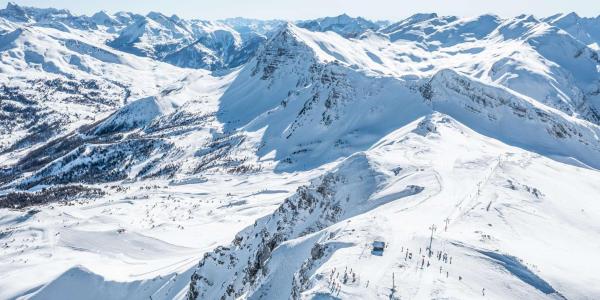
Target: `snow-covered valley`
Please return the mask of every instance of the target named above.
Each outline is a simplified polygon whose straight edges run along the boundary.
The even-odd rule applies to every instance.
[[[236,18],[216,21],[188,20],[153,12],[145,16],[126,12],[76,16],[65,10],[32,8],[9,4],[0,15],[0,299],[600,299],[600,99],[600,19],[561,14],[542,18],[526,15],[511,18],[485,14],[474,18],[419,14],[397,22],[373,21],[346,15],[293,22]]]

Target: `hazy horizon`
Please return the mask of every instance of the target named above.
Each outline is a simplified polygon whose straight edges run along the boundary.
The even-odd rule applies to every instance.
[[[354,17],[362,17],[374,20],[397,20],[405,18],[416,13],[437,13],[441,15],[453,15],[466,17],[487,14],[494,14],[505,17],[510,17],[523,14],[531,14],[541,17],[548,16],[558,13],[565,13],[574,12],[583,17],[595,17],[600,15],[600,2],[592,4],[587,1],[578,0],[570,1],[545,1],[541,0],[525,1],[510,0],[500,1],[486,1],[457,0],[447,4],[437,0],[428,0],[415,3],[407,1],[377,0],[368,1],[348,0],[333,0],[322,3],[317,0],[307,0],[295,2],[289,1],[258,0],[250,2],[246,2],[239,0],[201,1],[181,0],[175,5],[165,0],[131,1],[118,1],[114,0],[96,1],[48,0],[24,0],[10,1],[0,0],[0,4],[3,8],[10,2],[23,6],[30,6],[42,8],[50,8],[67,9],[76,15],[91,15],[99,11],[114,13],[120,11],[127,11],[142,14],[146,14],[151,11],[155,11],[170,15],[174,14],[187,19],[204,19],[211,20],[238,17],[261,19],[271,19],[298,20],[340,15],[345,13]]]

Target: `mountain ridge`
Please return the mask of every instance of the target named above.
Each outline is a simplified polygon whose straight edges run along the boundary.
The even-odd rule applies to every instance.
[[[595,26],[597,18],[583,18],[575,14],[505,17],[489,14],[466,18],[433,13],[417,14],[394,23],[344,15],[299,21],[244,19],[190,20],[153,11],[144,15],[125,12],[76,16],[65,10],[24,7],[11,3],[0,12],[0,268],[0,298],[51,299],[79,295],[97,299],[381,299],[479,298],[592,299],[600,295],[597,285],[600,207],[594,197],[600,192],[600,68]]]

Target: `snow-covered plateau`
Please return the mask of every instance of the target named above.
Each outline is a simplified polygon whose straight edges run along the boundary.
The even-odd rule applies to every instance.
[[[399,21],[375,21],[344,15],[295,22],[238,18],[212,21],[188,20],[155,12],[144,15],[126,12],[77,16],[64,9],[26,7],[11,3],[0,11],[0,299],[568,299],[600,299],[600,17],[586,18],[576,14],[460,17],[421,13]]]

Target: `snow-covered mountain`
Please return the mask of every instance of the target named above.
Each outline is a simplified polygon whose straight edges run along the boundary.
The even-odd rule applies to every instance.
[[[591,274],[576,276],[569,270],[580,269],[593,270],[598,267],[591,259],[598,248],[591,243],[573,249],[573,243],[597,239],[597,234],[589,229],[594,221],[587,216],[597,190],[598,172],[587,170],[585,178],[566,179],[567,169],[576,168],[507,145],[480,135],[446,115],[436,113],[424,117],[386,136],[368,150],[350,156],[333,169],[299,189],[271,214],[260,219],[236,235],[231,244],[218,248],[204,256],[193,275],[188,297],[193,299],[278,298],[300,299],[325,297],[374,299],[389,298],[429,299],[438,297],[463,299],[484,296],[501,299],[525,298],[530,299],[585,299],[598,294],[598,290],[589,286],[596,278]],[[387,244],[381,256],[372,252],[373,241],[382,241]],[[438,224],[429,256],[427,252],[431,224]],[[567,180],[564,185],[556,186],[556,179]],[[565,226],[549,226],[556,222]],[[570,257],[566,261],[555,257]]]
[[[0,37],[2,43],[0,64],[2,83],[2,117],[0,121],[2,140],[0,147],[3,156],[14,157],[22,149],[28,149],[97,119],[113,111],[129,101],[140,97],[152,95],[158,92],[162,86],[190,72],[161,63],[116,51],[78,34],[45,27],[29,26],[13,23],[11,30]]]
[[[155,12],[144,15],[125,12],[76,16],[65,10],[24,7],[12,3],[0,12],[0,272],[0,299],[440,299],[596,299],[600,244],[600,183],[600,63],[596,19],[563,14],[542,18],[526,15],[509,18],[493,15],[464,18],[421,13],[396,22],[377,22],[346,15],[294,22],[237,18],[216,21],[188,20]]]
[[[35,26],[50,27],[65,31],[69,31],[69,27],[76,29],[92,30],[97,29],[97,25],[91,18],[84,16],[74,16],[69,11],[64,9],[44,8],[37,8],[20,6],[16,4],[9,2],[5,9],[0,10],[0,17],[6,20],[16,22],[35,25]]]
[[[332,31],[337,33],[342,36],[349,38],[353,37],[357,37],[367,31],[376,31],[382,26],[379,24],[360,17],[355,18],[351,17],[346,14],[343,14],[335,17],[327,17],[314,20],[302,21],[298,23],[298,26],[313,31],[318,31],[322,32],[327,31]]]
[[[107,43],[110,47],[140,56],[149,57],[167,62],[180,67],[209,69],[213,70],[237,67],[249,58],[259,46],[262,35],[249,33],[241,34],[224,23],[196,20],[187,21],[175,16],[168,17],[155,11],[145,16],[137,16],[134,22],[122,29],[117,37]]]
[[[570,13],[568,14],[558,14],[542,19],[546,22],[564,30],[583,43],[596,50],[600,50],[600,29],[598,29],[600,25],[600,17],[590,18],[581,17],[574,13]]]

